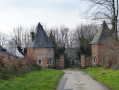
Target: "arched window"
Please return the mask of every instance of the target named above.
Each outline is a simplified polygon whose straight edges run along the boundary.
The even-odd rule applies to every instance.
[[[38,63],[40,65],[42,65],[42,60],[43,59],[39,58]]]
[[[93,57],[93,63],[96,64],[97,64],[97,56],[95,54]]]
[[[96,51],[96,45],[94,45],[94,51]]]
[[[48,59],[48,65],[52,65],[52,58],[50,56]]]

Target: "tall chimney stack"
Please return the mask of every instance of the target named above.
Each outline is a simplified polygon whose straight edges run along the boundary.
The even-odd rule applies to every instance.
[[[29,33],[31,34],[31,41],[33,42],[35,37],[34,34],[34,32]]]

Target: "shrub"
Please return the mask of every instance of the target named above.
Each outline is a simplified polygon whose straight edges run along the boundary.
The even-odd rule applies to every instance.
[[[106,70],[106,68],[119,69],[119,42],[116,42],[112,40],[109,40],[103,44],[101,48],[101,51],[102,55],[101,56],[103,61],[103,65]]]
[[[4,56],[0,56],[0,79],[6,79],[4,80],[14,77],[19,76],[19,75],[28,73],[34,70],[40,70],[40,66],[38,65],[37,64],[35,61],[27,58],[23,58],[14,60],[9,59],[7,60],[6,61]]]

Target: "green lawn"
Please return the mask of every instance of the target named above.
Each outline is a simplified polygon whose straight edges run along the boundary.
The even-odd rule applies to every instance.
[[[28,74],[17,77],[12,79],[6,80],[1,80],[0,83],[0,90],[55,90],[55,88],[56,88],[59,81],[59,80],[63,74],[63,72],[61,71],[59,71],[51,69],[45,70],[47,69],[44,69],[40,71],[34,71]]]
[[[119,71],[110,69],[109,70],[105,70],[102,68],[87,68],[89,69],[84,69],[85,73],[86,72],[95,79],[100,82],[107,86],[113,90],[119,90]]]

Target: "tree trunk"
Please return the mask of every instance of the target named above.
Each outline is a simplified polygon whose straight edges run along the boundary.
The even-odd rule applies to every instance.
[[[113,12],[113,16],[112,27],[112,31],[114,40],[118,41],[116,40],[118,40],[117,31],[117,15],[119,14],[116,15],[115,2],[115,0],[112,0],[112,4]],[[118,10],[117,8],[117,12],[118,14]],[[118,2],[118,0],[116,1]],[[118,5],[118,3],[116,4]],[[118,6],[116,7],[118,8]]]

